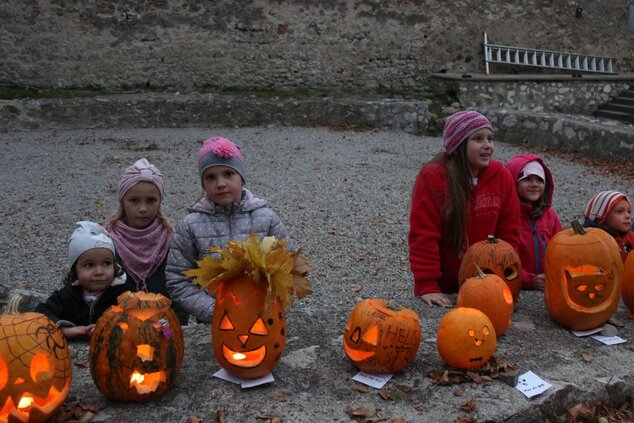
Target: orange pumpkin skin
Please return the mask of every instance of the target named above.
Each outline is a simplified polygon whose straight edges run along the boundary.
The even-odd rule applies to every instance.
[[[285,346],[286,334],[285,311],[278,298],[265,309],[265,300],[267,283],[263,282],[258,284],[250,277],[242,276],[222,283],[216,294],[216,302],[212,318],[212,344],[216,360],[230,374],[245,379],[257,378],[270,373],[277,364],[283,353]]]
[[[585,330],[597,328],[608,321],[618,307],[621,295],[621,282],[623,271],[623,265],[617,244],[613,237],[603,230],[596,228],[582,228],[577,222],[576,227],[563,230],[553,236],[546,251],[545,260],[545,285],[544,298],[546,307],[551,317],[556,323],[573,330]]]
[[[184,350],[183,334],[178,318],[170,306],[172,301],[160,294],[128,291],[118,296],[118,304],[109,308],[98,320],[90,340],[89,359],[91,375],[97,387],[109,400],[143,402],[159,398],[173,385],[182,365]]]
[[[353,310],[346,325],[343,338],[344,351],[349,359],[361,370],[367,373],[394,373],[402,370],[414,359],[420,344],[421,334],[418,314],[412,310],[404,307],[389,304],[385,301],[380,299],[367,299],[358,303]]]
[[[629,318],[634,320],[634,253],[630,252],[628,255],[624,263],[624,269],[622,281],[622,295],[623,301],[629,311]]]
[[[472,369],[480,367],[490,360],[496,349],[496,333],[491,321],[484,313],[477,309],[465,307],[458,307],[450,311],[441,319],[437,335],[437,349],[443,360],[450,366],[460,369]]]
[[[467,279],[478,275],[477,266],[486,274],[495,274],[507,283],[513,296],[514,301],[517,301],[520,292],[522,280],[521,261],[518,254],[512,246],[507,242],[489,235],[488,239],[474,243],[468,248],[463,257],[458,275],[458,279],[459,285],[462,285]]]
[[[514,307],[513,297],[509,287],[503,280],[496,275],[492,274],[477,276],[468,279],[461,286],[457,296],[457,306],[474,308],[484,312],[491,321],[494,327],[497,337],[501,336],[511,325],[511,318]]]
[[[70,355],[66,339],[53,322],[43,314],[32,312],[18,314],[0,314],[0,422],[44,422],[54,415],[65,400],[70,390],[72,373]],[[22,397],[31,398],[32,402],[26,407],[18,409]]]

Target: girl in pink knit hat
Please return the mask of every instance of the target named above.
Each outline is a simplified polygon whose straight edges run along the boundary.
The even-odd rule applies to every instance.
[[[614,237],[619,248],[623,262],[634,247],[634,232],[632,232],[632,206],[631,202],[627,196],[621,192],[612,190],[598,192],[589,201],[584,210],[584,215],[585,219],[584,226],[589,227],[597,227],[604,230]]]
[[[452,306],[452,302],[446,294],[458,292],[458,272],[463,254],[472,243],[487,239],[489,234],[508,242],[517,250],[519,239],[519,203],[515,188],[515,182],[501,162],[492,159],[494,149],[492,126],[488,119],[477,111],[459,111],[446,119],[443,136],[444,150],[422,168],[416,180],[412,195],[408,241],[410,267],[414,276],[414,293],[429,305]]]

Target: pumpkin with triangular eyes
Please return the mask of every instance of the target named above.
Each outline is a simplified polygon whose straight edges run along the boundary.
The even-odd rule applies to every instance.
[[[267,282],[256,283],[251,277],[244,275],[220,284],[216,292],[216,302],[212,318],[212,344],[217,361],[227,372],[235,376],[246,379],[258,378],[267,374],[276,366],[285,348],[286,332],[285,311],[278,297],[266,308],[265,302]]]

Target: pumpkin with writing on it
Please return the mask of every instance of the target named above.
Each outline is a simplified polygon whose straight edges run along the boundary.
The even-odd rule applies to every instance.
[[[623,264],[617,244],[613,237],[600,228],[583,228],[577,221],[573,221],[571,228],[560,231],[551,238],[545,256],[545,280],[544,301],[551,318],[560,325],[573,330],[587,330],[596,328],[606,323],[617,309],[621,296],[621,282],[623,271]]]
[[[64,336],[54,323],[43,314],[34,312],[18,313],[19,295],[11,298],[6,314],[0,314],[0,422],[45,422],[53,416],[66,399],[70,390],[72,373],[68,345]]]
[[[143,402],[159,398],[174,384],[182,364],[184,349],[183,333],[178,318],[170,306],[172,301],[160,294],[147,292],[128,292],[119,295],[117,305],[112,306],[98,319],[90,341],[89,357],[90,371],[94,382],[103,395],[112,400]]]
[[[512,294],[507,284],[495,274],[485,274],[478,268],[479,275],[467,279],[460,287],[457,297],[457,306],[475,308],[485,313],[491,321],[495,329],[496,334],[499,338],[510,326],[514,305]]]
[[[622,281],[622,298],[624,303],[629,311],[629,318],[634,320],[634,252],[630,252],[627,257],[624,263],[624,269]]]
[[[344,350],[348,358],[361,370],[367,373],[394,373],[402,370],[414,359],[420,344],[421,332],[418,314],[410,309],[378,299],[367,299],[358,303],[354,308],[345,327],[343,341]]]
[[[496,334],[491,320],[481,311],[473,308],[465,307],[458,307],[446,313],[441,320],[437,334],[437,349],[442,359],[450,366],[464,370],[478,368],[488,362],[495,352],[497,344]]]
[[[495,238],[493,235],[489,235],[487,240],[476,242],[469,247],[464,255],[459,269],[458,278],[459,285],[462,285],[467,279],[478,275],[477,266],[486,274],[494,274],[501,278],[509,286],[515,302],[519,298],[522,280],[522,272],[521,261],[517,252],[509,243],[503,240]]]

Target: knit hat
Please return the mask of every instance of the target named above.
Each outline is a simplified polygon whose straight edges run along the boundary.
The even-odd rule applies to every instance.
[[[530,161],[523,167],[518,176],[518,182],[532,175],[535,175],[539,177],[544,181],[546,180],[545,176],[545,172],[543,166],[537,161]]]
[[[594,195],[587,205],[584,212],[585,218],[596,223],[601,224],[610,212],[618,202],[624,199],[631,205],[630,201],[626,195],[617,191],[610,190],[600,192]]]
[[[68,242],[68,265],[70,269],[83,252],[96,248],[106,248],[111,250],[114,258],[115,252],[115,248],[113,242],[104,227],[93,222],[87,221],[76,222],[77,227],[71,235]]]
[[[443,137],[443,142],[446,152],[450,155],[454,153],[463,141],[467,140],[470,136],[481,129],[486,128],[493,130],[490,121],[478,111],[467,111],[460,111],[455,113],[447,118],[444,126]]]
[[[126,168],[121,175],[118,184],[118,200],[121,202],[127,191],[139,182],[149,182],[155,185],[159,191],[162,199],[164,196],[164,189],[163,176],[157,167],[144,158],[138,160],[132,165]]]
[[[246,171],[245,171],[244,160],[240,152],[240,147],[229,140],[218,136],[214,136],[204,141],[197,154],[197,162],[199,173],[201,180],[206,169],[215,166],[226,166],[231,168],[238,172],[244,183]]]

